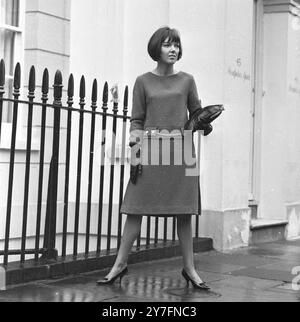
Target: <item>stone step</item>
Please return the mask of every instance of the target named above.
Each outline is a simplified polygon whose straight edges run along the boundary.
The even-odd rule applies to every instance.
[[[289,221],[283,220],[279,220],[259,219],[252,219],[250,226],[250,237],[249,244],[252,245],[269,242],[277,241],[286,239],[286,227]]]

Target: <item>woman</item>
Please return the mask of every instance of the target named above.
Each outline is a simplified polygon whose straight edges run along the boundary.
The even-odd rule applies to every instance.
[[[177,155],[185,156],[184,150],[191,149],[195,158],[195,153],[191,134],[186,136],[183,132],[183,128],[188,119],[187,110],[191,114],[201,107],[194,79],[191,75],[174,70],[174,65],[182,56],[182,48],[179,34],[177,30],[164,27],[157,30],[150,39],[148,46],[148,53],[157,64],[155,69],[138,77],[133,90],[133,102],[130,132],[130,145],[138,144],[141,149],[143,155],[155,159],[155,137],[163,137],[162,131],[172,131],[173,143],[170,148],[171,160]],[[137,182],[129,181],[121,209],[121,213],[128,214],[124,229],[121,243],[115,263],[108,275],[96,283],[101,284],[111,284],[118,278],[122,278],[127,272],[127,259],[134,242],[139,234],[143,215],[177,216],[177,230],[183,257],[183,267],[182,274],[188,285],[190,281],[195,288],[207,290],[210,288],[202,281],[194,268],[191,215],[201,215],[201,203],[200,198],[199,175],[187,175],[187,164],[152,164],[147,158],[148,163],[142,167],[142,175],[137,177]],[[184,147],[175,148],[175,140],[178,144],[178,133]],[[145,147],[150,145],[144,144],[153,138],[148,152]],[[183,140],[183,137],[190,137],[190,140]],[[162,151],[160,139],[160,145],[158,151]],[[163,154],[158,152],[158,158]]]

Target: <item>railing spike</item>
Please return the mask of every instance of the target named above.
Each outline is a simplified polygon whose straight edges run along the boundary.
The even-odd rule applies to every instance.
[[[98,94],[98,86],[96,78],[93,83],[92,94],[92,102],[97,102]]]
[[[106,82],[104,86],[103,95],[103,103],[106,104],[108,103],[108,83]]]
[[[20,88],[21,70],[21,68],[20,63],[17,63],[15,68],[14,75],[14,88],[17,90],[21,89]]]
[[[127,112],[128,108],[128,95],[129,89],[128,91],[128,87],[127,85],[125,89],[124,100],[124,110],[126,110]]]
[[[1,59],[0,64],[0,86],[2,86],[3,87],[5,83],[5,64],[3,59]]]
[[[74,95],[74,78],[73,74],[70,74],[68,84],[68,97],[73,97]]]
[[[34,92],[35,90],[35,68],[33,65],[30,70],[29,80],[29,84],[28,89],[29,87],[29,92]]]
[[[83,76],[81,77],[80,86],[80,99],[84,99],[85,97],[85,77]]]
[[[55,85],[62,85],[62,74],[60,70],[57,70],[55,76],[55,80],[54,78]]]
[[[49,73],[47,68],[46,68],[43,73],[42,88],[42,93],[45,95],[47,95],[49,91]]]
[[[62,83],[62,75],[61,71],[57,70],[56,75],[55,73],[54,83],[53,88],[54,86],[54,103],[57,105],[61,105],[62,91],[63,86]]]

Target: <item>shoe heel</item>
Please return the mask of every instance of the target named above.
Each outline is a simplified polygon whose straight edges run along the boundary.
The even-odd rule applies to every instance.
[[[184,271],[182,271],[182,275],[184,278],[187,284],[186,283],[186,288],[190,287],[189,286],[189,282],[190,282],[187,276],[186,276]]]
[[[121,285],[122,278],[127,274],[128,270],[127,266],[121,273],[120,275],[119,284]]]

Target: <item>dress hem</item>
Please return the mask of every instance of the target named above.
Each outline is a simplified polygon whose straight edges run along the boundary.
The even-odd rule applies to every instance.
[[[191,213],[169,214],[161,214],[145,213],[136,213],[124,212],[120,212],[125,215],[143,216],[149,216],[156,217],[154,216],[164,217],[172,217],[188,215],[197,216],[201,216],[201,212],[200,214],[196,213]]]
[[[144,209],[146,208],[141,209],[140,207],[134,207],[130,206],[132,207],[121,207],[121,208],[120,212],[124,214],[137,215],[143,215],[156,216],[154,215],[163,216],[169,216],[184,215],[188,214],[193,215],[201,215],[201,211],[199,214],[199,211],[195,211],[195,208],[187,208],[183,209],[182,206],[176,207],[169,207],[169,209],[163,209],[165,210],[159,209],[155,210],[152,206],[151,210],[149,209]]]

